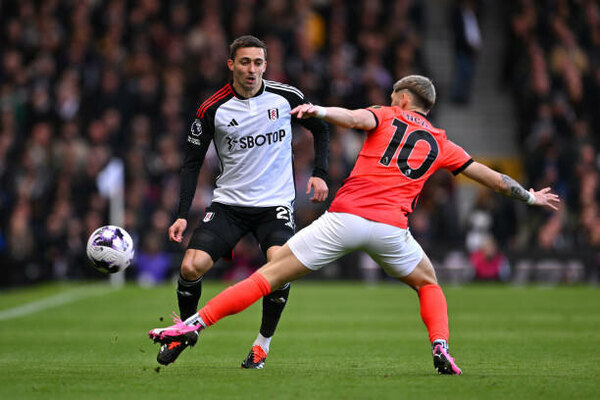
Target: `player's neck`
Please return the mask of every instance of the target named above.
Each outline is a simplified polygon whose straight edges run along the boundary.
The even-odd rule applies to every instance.
[[[249,98],[253,97],[261,90],[262,86],[262,79],[261,79],[256,87],[251,90],[245,90],[238,82],[234,81],[232,86],[236,94],[244,98]]]
[[[423,109],[416,107],[408,106],[410,107],[402,108],[407,111],[414,112],[418,113],[424,116],[428,115],[427,114]]]

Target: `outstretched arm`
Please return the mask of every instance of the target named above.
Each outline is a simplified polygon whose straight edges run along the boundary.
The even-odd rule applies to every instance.
[[[307,103],[294,108],[290,113],[300,119],[314,117],[321,118],[328,122],[342,127],[369,131],[377,127],[376,117],[371,112],[364,109],[351,110],[339,107],[323,107]]]
[[[507,175],[498,172],[478,162],[474,162],[462,171],[463,174],[479,183],[489,187],[494,190],[507,196],[527,203],[531,205],[541,206],[549,208],[553,210],[557,210],[560,203],[558,195],[552,193],[550,188],[545,188],[539,191],[535,191],[531,189],[528,191],[512,178]]]

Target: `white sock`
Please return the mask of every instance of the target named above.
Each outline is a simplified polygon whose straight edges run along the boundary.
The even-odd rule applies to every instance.
[[[200,313],[196,313],[184,321],[185,324],[189,326],[201,324],[204,328],[206,328],[206,324],[202,319],[199,314]]]
[[[261,334],[259,333],[256,339],[253,344],[253,346],[258,345],[267,353],[269,352],[269,348],[272,337],[265,337]]]

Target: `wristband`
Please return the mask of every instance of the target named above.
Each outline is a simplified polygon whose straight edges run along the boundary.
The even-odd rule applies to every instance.
[[[323,118],[327,115],[327,112],[325,108],[320,106],[314,106],[315,108],[316,113],[315,117],[322,119]]]
[[[526,202],[527,202],[528,205],[532,205],[535,204],[536,200],[536,198],[534,194],[530,192],[527,192],[529,196],[529,197]]]

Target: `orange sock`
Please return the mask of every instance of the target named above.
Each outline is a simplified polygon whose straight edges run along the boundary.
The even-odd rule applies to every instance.
[[[207,326],[211,326],[222,318],[232,314],[235,314],[245,309],[258,300],[272,291],[267,280],[260,273],[255,273],[246,279],[226,289],[210,300],[206,304],[198,313]]]
[[[447,342],[449,338],[449,334],[447,310],[447,303],[443,292],[440,286],[436,284],[429,284],[420,288],[418,292],[420,303],[420,310],[422,319],[428,329],[430,343],[437,339],[443,339]]]

